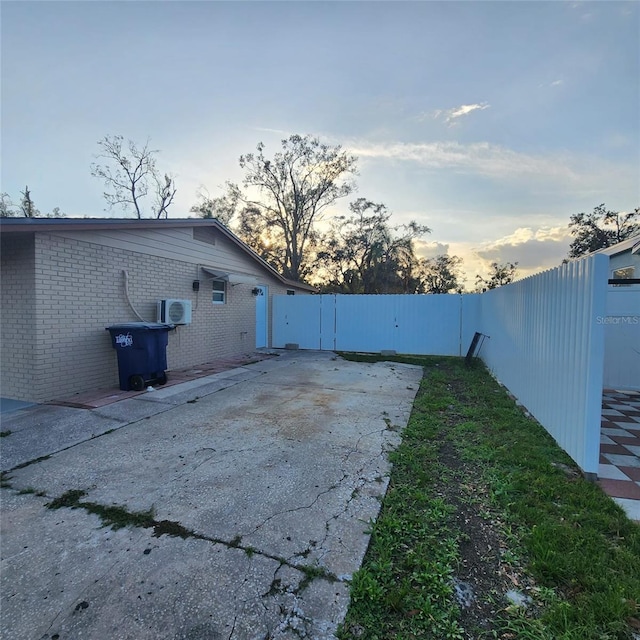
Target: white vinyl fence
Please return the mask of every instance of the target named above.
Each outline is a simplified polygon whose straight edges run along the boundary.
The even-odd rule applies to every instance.
[[[640,391],[640,284],[630,286],[610,287],[607,293],[606,317],[598,319],[604,326],[605,342],[604,387],[609,389],[628,390]]]
[[[598,469],[602,391],[605,366],[605,326],[607,330],[607,374],[616,388],[634,388],[627,378],[634,375],[637,388],[640,347],[638,340],[640,323],[605,321],[616,314],[640,317],[637,299],[624,292],[607,292],[608,256],[594,255],[480,295],[355,295],[273,296],[273,347],[282,348],[293,342],[303,349],[311,349],[377,352],[388,350],[409,354],[461,356],[465,355],[475,331],[486,335],[480,355],[497,379],[508,388],[587,474],[597,474]]]
[[[481,356],[496,378],[507,387],[587,474],[598,474],[604,357],[604,326],[599,319],[605,317],[608,270],[608,256],[597,255],[579,260],[483,294],[480,301],[480,331],[490,337],[485,341]]]
[[[309,296],[273,296],[273,347],[282,348],[288,343],[299,344],[298,348],[363,352],[378,352],[389,349],[404,354],[461,355],[465,353],[476,329],[476,320],[479,295],[331,295]]]

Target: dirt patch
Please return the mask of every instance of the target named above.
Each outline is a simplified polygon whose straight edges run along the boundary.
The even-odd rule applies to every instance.
[[[442,476],[434,492],[456,508],[452,516],[452,524],[459,533],[458,537],[460,560],[454,579],[454,585],[460,607],[460,624],[464,630],[466,638],[476,638],[478,631],[490,632],[493,628],[492,622],[504,606],[503,594],[515,586],[506,577],[506,572],[502,557],[504,546],[497,526],[481,512],[483,508],[476,495],[480,489],[450,443],[444,442],[440,449],[440,461],[451,473]]]

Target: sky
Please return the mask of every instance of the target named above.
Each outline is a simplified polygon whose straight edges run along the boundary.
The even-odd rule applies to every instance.
[[[158,168],[175,176],[178,191],[168,217],[187,217],[199,191],[222,196],[225,181],[242,182],[238,158],[263,141],[267,157],[279,150],[281,140],[293,134],[309,134],[328,144],[339,145],[359,158],[356,196],[386,204],[395,225],[415,220],[433,230],[417,245],[421,256],[449,253],[463,258],[468,288],[492,261],[518,261],[520,277],[559,265],[569,249],[568,222],[572,214],[592,211],[599,203],[614,211],[631,211],[640,205],[640,2],[427,2],[115,1],[0,1],[1,40],[1,190],[18,202],[26,184],[42,213],[57,207],[68,216],[122,217],[122,210],[106,210],[103,184],[89,172],[103,137],[117,134],[158,150]],[[338,203],[330,213],[346,213],[349,199]]]

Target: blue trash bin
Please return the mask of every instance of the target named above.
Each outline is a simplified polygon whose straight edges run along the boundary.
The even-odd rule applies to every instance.
[[[111,325],[105,329],[110,332],[113,347],[117,353],[120,389],[140,391],[150,384],[165,384],[167,380],[166,371],[167,366],[166,349],[168,342],[168,333],[176,327],[172,324],[139,322]]]

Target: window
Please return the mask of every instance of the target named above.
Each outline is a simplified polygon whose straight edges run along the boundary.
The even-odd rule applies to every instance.
[[[628,267],[620,268],[614,271],[613,276],[614,279],[630,279],[634,278],[634,266],[630,266]]]
[[[212,284],[213,284],[213,289],[212,300],[213,304],[225,304],[226,300],[226,282],[222,280],[214,280]]]
[[[295,290],[289,289],[287,289],[286,294],[287,295],[291,295],[289,296],[295,295]]]
[[[620,268],[613,271],[612,278],[620,280],[632,279],[634,278],[635,266],[630,266],[628,267]],[[630,285],[625,285],[620,283],[613,286],[628,286]]]

